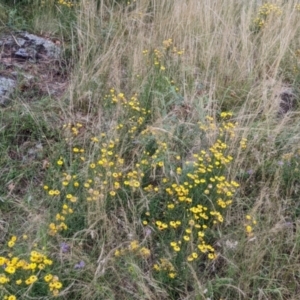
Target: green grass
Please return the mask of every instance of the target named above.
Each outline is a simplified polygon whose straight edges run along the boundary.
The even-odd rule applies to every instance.
[[[0,109],[0,227],[1,259],[4,267],[0,274],[0,296],[4,299],[64,299],[276,299],[297,299],[299,284],[299,194],[300,190],[298,98],[299,72],[299,25],[300,13],[297,1],[266,2],[262,11],[257,3],[231,0],[177,1],[76,1],[72,7],[53,1],[33,1],[0,2],[1,33],[23,29],[58,40],[64,51],[61,66],[68,75],[68,86],[59,99],[31,90],[15,92],[11,103]],[[292,110],[280,115],[279,93],[288,87],[294,89],[296,99]],[[33,250],[51,259],[52,265],[48,260],[32,258]],[[37,275],[37,282],[26,282],[30,275]],[[17,258],[37,265],[18,264]]]

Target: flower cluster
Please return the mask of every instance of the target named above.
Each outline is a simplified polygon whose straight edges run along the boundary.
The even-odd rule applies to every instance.
[[[74,6],[74,3],[70,0],[59,0],[56,2],[60,5],[70,8]]]
[[[177,152],[172,143],[172,138],[169,133],[160,128],[147,126],[147,121],[148,110],[144,108],[136,93],[132,97],[128,97],[112,88],[106,98],[106,103],[115,109],[118,122],[115,127],[115,136],[108,136],[103,133],[92,137],[90,141],[95,153],[93,157],[84,157],[85,151],[81,146],[74,146],[74,139],[78,134],[77,129],[83,127],[70,124],[64,127],[68,130],[70,147],[73,155],[73,161],[87,162],[89,171],[86,178],[81,180],[77,176],[70,173],[62,173],[61,189],[48,191],[63,198],[62,210],[56,214],[56,222],[51,223],[49,227],[49,234],[54,235],[68,228],[65,222],[67,215],[72,214],[74,207],[78,202],[78,194],[81,190],[83,201],[85,198],[88,209],[92,211],[97,205],[109,201],[110,205],[118,202],[129,194],[132,201],[140,202],[140,198],[147,199],[147,208],[142,215],[142,225],[154,228],[153,239],[160,239],[160,234],[164,235],[164,239],[167,243],[161,243],[162,249],[149,249],[140,245],[137,240],[130,242],[128,246],[115,251],[115,257],[123,257],[131,253],[146,258],[153,252],[164,253],[170,246],[172,257],[184,256],[186,261],[191,262],[200,258],[207,257],[210,261],[217,257],[216,251],[212,245],[209,237],[213,228],[224,221],[224,211],[232,202],[233,197],[239,185],[233,180],[228,179],[226,175],[226,169],[233,159],[229,152],[228,140],[235,138],[235,129],[238,124],[231,121],[232,113],[228,112],[222,112],[218,119],[208,116],[204,122],[195,124],[194,129],[201,136],[205,146],[194,153],[186,154]],[[155,270],[167,270],[169,279],[175,277],[174,269],[168,267],[162,260],[155,265]],[[138,140],[140,145],[131,159],[126,161],[128,153],[122,151],[125,139],[129,149],[134,148]],[[247,140],[243,139],[240,143],[242,149],[246,148]],[[63,157],[58,160],[63,161]]]
[[[153,265],[153,269],[156,271],[162,272],[167,274],[169,278],[173,279],[174,278],[178,275],[177,274],[174,266],[173,265],[169,260],[165,258],[161,258],[158,262]]]
[[[141,246],[137,240],[133,240],[126,248],[117,249],[114,254],[117,257],[123,256],[131,253],[137,255],[141,257],[146,258],[150,257],[151,253],[151,252],[147,247]]]
[[[255,26],[259,28],[259,29],[264,27],[267,25],[269,17],[278,17],[282,14],[282,10],[278,5],[270,3],[264,3],[259,9],[257,16],[254,20],[254,22]]]
[[[55,222],[50,223],[49,226],[49,234],[53,236],[58,232],[63,230],[67,230],[68,227],[65,222],[66,218],[67,215],[73,213],[73,209],[67,205],[65,202],[62,206],[62,208],[61,212],[56,214]],[[58,196],[62,193],[60,191],[56,189],[57,190],[50,189],[50,191],[48,185],[44,185],[44,190],[46,190],[50,196]],[[62,183],[63,187],[68,185],[71,178],[68,174],[64,173],[64,177]],[[66,200],[72,203],[76,202],[77,200],[78,199],[71,194],[67,194],[66,196]],[[73,184],[76,186],[76,183]]]
[[[245,225],[245,230],[248,237],[253,237],[254,233],[253,235],[253,225],[256,225],[257,223],[255,219],[251,216],[250,215],[246,215],[245,220],[246,218],[245,222],[244,227]]]
[[[67,230],[68,228],[67,222],[68,216],[74,213],[74,206],[79,198],[76,195],[81,184],[76,175],[71,175],[63,170],[67,168],[65,163],[66,159],[61,156],[54,162],[59,168],[62,173],[60,181],[60,187],[55,189],[51,188],[46,184],[44,185],[44,189],[50,197],[57,197],[62,200],[61,210],[55,214],[55,220],[49,224],[48,229],[49,235],[54,236],[63,231]],[[66,137],[65,140],[69,145],[72,150],[72,161],[73,163],[77,162],[81,164],[85,162],[84,152],[84,148],[80,146],[75,146],[76,140],[84,126],[78,122],[74,124],[70,123],[63,125],[63,132]]]
[[[151,238],[154,242],[150,249],[140,244],[138,240],[130,241],[126,247],[118,247],[114,254],[117,259],[132,254],[139,257],[148,258],[152,255],[158,260],[154,265],[154,270],[165,272],[168,278],[175,278],[182,261],[192,262],[198,259],[214,260],[218,256],[211,239],[212,233],[219,224],[223,223],[225,209],[232,203],[234,195],[239,185],[228,177],[227,169],[234,158],[231,154],[227,143],[235,138],[237,123],[231,122],[232,112],[223,112],[216,118],[208,116],[203,122],[189,125],[195,134],[201,138],[201,144],[192,151],[180,149],[174,141],[179,139],[175,134],[161,126],[149,126],[150,110],[137,93],[128,96],[112,87],[105,97],[104,105],[107,111],[114,113],[111,135],[101,132],[91,137],[84,147],[76,140],[85,125],[69,123],[63,127],[71,151],[69,160],[62,156],[54,164],[61,172],[61,187],[50,189],[47,185],[45,189],[50,197],[60,197],[62,207],[56,214],[55,219],[49,226],[49,235],[58,235],[62,231],[68,229],[67,217],[83,207],[91,212],[101,207],[102,210],[117,210],[119,206],[126,207],[131,204],[141,221],[139,231],[151,230]],[[155,49],[153,53],[154,65],[163,70],[166,55],[181,55],[172,45],[172,39],[164,40],[162,49]],[[86,224],[93,224],[93,218],[98,218],[93,214],[82,214]],[[246,148],[247,140],[243,139],[239,144],[242,149]],[[82,170],[87,167],[87,172],[78,172],[78,168]],[[91,150],[86,151],[87,144]]]
[[[68,228],[68,227],[64,221],[65,221],[67,215],[73,213],[73,209],[68,206],[67,204],[63,204],[61,213],[58,213],[56,214],[55,223],[53,222],[49,224],[49,234],[53,236],[57,234],[60,231],[69,229]],[[74,197],[71,195],[67,195],[67,198],[70,198],[70,200]]]
[[[178,57],[184,54],[184,50],[179,50],[177,47],[173,46],[172,48],[173,43],[173,39],[167,39],[162,42],[162,47],[157,48],[153,50],[152,62],[150,58],[148,61],[148,64],[152,64],[156,67],[162,71],[166,70],[165,62],[167,61],[166,56],[171,55],[174,57],[172,58]],[[145,55],[145,56],[149,54],[149,50],[143,50],[143,55]]]
[[[156,178],[156,187],[152,183],[144,187],[144,191],[149,192],[149,197],[153,198],[153,205],[144,215],[143,223],[146,227],[150,224],[157,228],[157,233],[164,231],[164,237],[169,236],[170,240],[169,244],[174,252],[175,257],[180,251],[186,253],[186,259],[190,262],[195,260],[205,255],[210,259],[215,259],[217,256],[215,249],[209,244],[206,237],[213,226],[223,222],[223,210],[232,203],[232,198],[240,184],[232,180],[228,180],[225,175],[227,164],[228,166],[233,159],[232,155],[226,154],[228,147],[225,142],[226,138],[231,138],[235,137],[234,131],[237,124],[231,122],[226,119],[232,115],[229,113],[222,113],[220,116],[221,120],[218,124],[215,119],[211,117],[207,117],[206,122],[199,124],[199,128],[207,134],[212,132],[217,140],[206,150],[201,150],[197,153],[193,154],[191,159],[183,163],[179,154],[174,153],[174,156],[172,160],[175,173],[169,177],[165,175]],[[152,154],[144,153],[143,161],[148,161],[153,173],[158,170],[162,173],[166,173],[167,164],[160,157],[161,153],[170,153],[166,142],[156,141],[157,148]],[[241,145],[246,146],[244,139]],[[151,131],[152,136],[156,134]],[[157,195],[153,197],[153,193]],[[158,199],[162,200],[158,203]]]
[[[242,138],[240,142],[240,145],[241,149],[246,149],[247,147],[247,139],[243,138]]]
[[[0,274],[0,289],[4,289],[6,292],[5,299],[17,299],[17,295],[13,294],[13,291],[19,291],[24,290],[38,282],[48,286],[48,290],[55,296],[59,294],[59,290],[62,288],[62,284],[57,276],[54,276],[48,272],[49,267],[52,266],[53,262],[48,256],[37,250],[31,250],[29,258],[20,257],[10,252],[5,256],[0,256],[0,266],[3,270]],[[17,236],[12,236],[8,243],[8,247],[12,250],[15,245],[12,245],[12,241],[14,244],[17,240]]]
[[[14,247],[16,240],[17,242],[17,237],[14,235],[13,235],[8,242],[8,247],[12,248],[13,247]]]

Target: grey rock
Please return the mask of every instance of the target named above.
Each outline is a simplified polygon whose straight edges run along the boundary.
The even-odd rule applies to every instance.
[[[30,56],[25,48],[19,48],[15,53],[16,56],[26,59]]]
[[[64,73],[60,74],[60,67],[57,62],[60,60],[62,51],[60,47],[49,39],[41,37],[25,32],[20,31],[7,34],[0,34],[0,63],[1,67],[0,80],[0,108],[10,104],[10,100],[12,93],[16,90],[22,95],[31,95],[31,88],[34,87],[39,95],[49,95],[57,97],[63,92],[66,86],[66,80]]]
[[[295,109],[297,102],[297,98],[295,93],[292,88],[287,88],[283,90],[282,90],[280,94],[279,111],[279,115],[284,115],[291,111],[292,111]]]
[[[37,36],[33,34],[30,34],[26,32],[26,33],[23,34],[23,35],[26,39],[31,41],[35,43],[35,45],[40,46],[38,45],[43,45],[47,40],[43,38]]]
[[[16,38],[16,43],[17,41],[18,46],[23,47],[25,45],[26,41],[25,39],[21,38]]]
[[[15,87],[16,86],[16,82],[13,80],[9,78],[4,77],[0,77],[0,105],[6,105],[9,100],[9,98]]]
[[[61,53],[61,49],[55,44],[53,42],[41,37],[39,37],[35,35],[27,33],[25,33],[24,32],[23,37],[28,40],[36,46],[43,46],[46,52],[48,57],[53,59],[57,59],[59,58]]]

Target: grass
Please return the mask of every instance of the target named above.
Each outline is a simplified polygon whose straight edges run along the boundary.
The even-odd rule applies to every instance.
[[[15,93],[11,104],[0,108],[0,201],[1,215],[0,294],[3,299],[239,299],[297,299],[299,287],[299,154],[298,90],[299,80],[299,4],[295,1],[247,1],[223,0],[185,1],[75,1],[68,2],[27,0],[1,3],[1,32],[23,29],[59,40],[64,52],[60,66],[68,76],[68,85],[63,95],[58,98],[28,91]],[[289,88],[295,93],[292,108],[280,113],[280,93]]]

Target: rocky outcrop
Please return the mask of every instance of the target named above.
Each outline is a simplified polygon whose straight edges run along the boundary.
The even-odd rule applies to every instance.
[[[47,38],[38,36],[27,32],[14,32],[0,36],[0,105],[8,105],[16,91],[22,93],[34,88],[36,93],[42,96],[44,95],[57,96],[63,92],[66,86],[67,78],[61,66],[61,52],[60,43]]]

